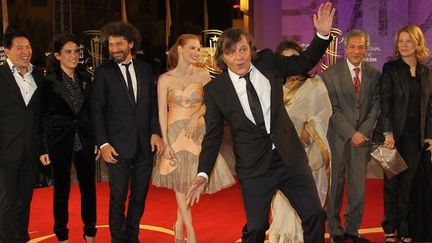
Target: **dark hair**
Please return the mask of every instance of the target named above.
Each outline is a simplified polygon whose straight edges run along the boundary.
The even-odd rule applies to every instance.
[[[25,31],[9,26],[6,30],[3,38],[3,42],[4,48],[10,49],[12,46],[12,42],[14,38],[21,37],[27,38],[29,41],[29,35]]]
[[[66,43],[71,42],[75,43],[75,44],[79,45],[79,42],[76,37],[72,34],[71,34],[65,33],[67,34],[59,34],[54,37],[52,42],[51,45],[51,49],[52,53],[56,53],[54,52],[60,53],[61,50]]]
[[[185,45],[187,40],[194,39],[200,41],[200,37],[194,34],[181,34],[177,39],[174,45],[169,49],[168,54],[168,63],[171,69],[175,68],[178,64],[178,57],[179,59],[178,50],[178,46],[183,46]]]
[[[251,50],[251,56],[253,59],[256,57],[256,53],[257,49],[254,41],[248,32],[241,29],[231,28],[225,30],[218,40],[217,45],[216,51],[214,57],[214,59],[218,67],[222,69],[228,68],[223,59],[224,52],[228,51],[233,49],[236,43],[240,41],[243,36],[246,40]]]
[[[278,55],[282,55],[283,51],[289,49],[291,49],[297,51],[300,55],[303,51],[303,48],[296,42],[293,40],[285,40],[281,42],[280,42],[277,47],[275,53]],[[308,79],[314,77],[314,75],[309,74],[307,71],[298,76],[300,81],[304,81]]]
[[[73,34],[65,33],[63,34],[59,34],[54,37],[51,44],[51,53],[47,58],[47,65],[48,73],[49,73],[56,70],[56,69],[60,68],[60,62],[55,58],[54,54],[56,53],[60,53],[64,45],[69,42],[72,42],[78,45],[79,45],[79,41],[77,39]]]
[[[275,53],[278,55],[282,55],[283,51],[288,49],[292,49],[298,52],[299,54],[303,52],[303,48],[296,42],[293,40],[286,40],[281,42],[280,42],[276,49]]]
[[[140,47],[142,39],[139,30],[134,26],[128,23],[123,22],[119,21],[115,21],[107,24],[102,28],[102,39],[104,43],[107,43],[108,39],[108,37],[112,36],[115,37],[123,37],[130,43],[134,42],[132,43],[134,44],[131,50],[132,54],[135,54],[136,52]]]

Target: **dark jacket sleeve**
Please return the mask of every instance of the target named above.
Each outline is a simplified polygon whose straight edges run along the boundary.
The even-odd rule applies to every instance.
[[[52,88],[51,82],[49,78],[55,77],[54,76],[50,76],[43,79],[42,86],[37,88],[41,88],[41,94],[39,124],[39,129],[38,133],[39,141],[39,155],[48,154],[47,136],[50,116],[51,110],[52,99],[54,95]]]
[[[372,105],[369,110],[366,117],[363,121],[358,129],[359,132],[368,137],[372,134],[375,124],[376,126],[378,116],[380,111],[380,92],[379,83],[380,75],[379,71],[375,70],[372,70],[369,72],[371,76],[369,77],[372,82],[374,83],[372,90],[371,88],[372,93],[368,94],[372,97]]]
[[[392,105],[393,101],[392,81],[391,72],[393,72],[391,65],[387,64],[384,64],[382,73],[380,79],[380,98],[381,108],[380,121],[379,121],[382,132],[388,132],[393,131],[393,125],[392,121],[393,113],[392,115],[393,109]]]
[[[288,57],[282,56],[278,56],[276,57],[279,68],[284,79],[284,81],[286,77],[305,73],[312,69],[320,60],[323,56],[330,43],[332,39],[330,35],[329,40],[325,40],[315,35],[315,36],[307,49],[300,54],[302,55],[296,56],[292,56]]]
[[[431,87],[429,94],[429,98],[427,104],[426,116],[425,127],[425,134],[424,134],[426,139],[432,139],[432,89]],[[432,70],[429,68],[427,68],[428,72],[428,74],[427,76],[430,83],[429,85],[432,85]]]
[[[100,69],[96,69],[95,74],[95,78],[93,82],[92,92],[91,97],[90,103],[91,109],[91,117],[94,134],[97,146],[101,146],[105,143],[109,143],[107,133],[105,120],[106,114],[106,98],[105,94],[107,89],[106,84],[107,81],[104,72]]]
[[[150,107],[151,111],[150,112],[150,126],[151,134],[156,134],[160,136],[161,136],[161,132],[158,115],[157,98],[157,94],[155,82],[153,76],[153,71],[152,73],[150,69],[149,81],[150,80],[149,88],[150,90],[150,103],[151,101]]]
[[[213,169],[223,138],[223,130],[224,126],[223,115],[217,106],[209,90],[207,89],[209,85],[204,86],[204,87],[204,100],[206,107],[206,112],[204,116],[205,123],[206,127],[206,133],[204,136],[202,144],[202,149],[199,158],[198,172],[205,172],[209,177]]]

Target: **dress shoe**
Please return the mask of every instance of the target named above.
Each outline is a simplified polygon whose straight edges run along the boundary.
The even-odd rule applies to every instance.
[[[331,243],[344,243],[344,236],[340,235],[332,235],[330,238]]]
[[[408,243],[413,242],[412,238],[405,236],[401,237],[400,236],[400,241],[404,243],[407,242]]]
[[[346,233],[344,233],[344,238],[345,240],[349,240],[355,243],[370,243],[370,241],[368,239],[361,237],[358,235],[353,235]]]

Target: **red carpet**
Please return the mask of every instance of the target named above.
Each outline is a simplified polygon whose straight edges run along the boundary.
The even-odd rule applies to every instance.
[[[193,207],[193,216],[198,242],[207,243],[231,243],[239,240],[245,219],[239,185],[236,185],[213,195],[207,195],[202,198],[199,204]],[[176,207],[174,193],[170,190],[151,187],[147,199],[145,211],[141,224],[140,238],[141,242],[170,243],[174,241],[172,229],[176,214]],[[52,188],[35,189],[32,205],[29,231],[32,239],[30,242],[57,242],[52,232],[53,223],[52,214]],[[373,242],[383,242],[383,234],[380,227],[381,216],[383,212],[382,205],[382,179],[368,179],[367,185],[366,206],[362,227],[362,231],[379,233],[362,233]],[[109,191],[107,183],[98,183],[97,187],[98,223],[98,233],[96,238],[98,242],[110,242],[109,230],[107,226],[108,222],[108,205]],[[73,185],[71,193],[69,222],[70,236],[70,242],[84,242],[82,238],[82,229],[79,205],[79,191],[77,185]]]

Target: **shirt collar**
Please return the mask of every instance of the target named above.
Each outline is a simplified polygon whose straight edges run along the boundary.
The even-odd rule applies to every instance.
[[[229,78],[230,76],[231,80],[235,81],[239,80],[242,76],[239,75],[233,72],[228,68],[227,71],[228,69]],[[253,69],[255,69],[255,68],[251,63],[250,69],[247,71],[252,73]]]
[[[350,62],[347,58],[346,61],[348,65],[348,67],[351,73],[354,72],[354,68],[358,67],[357,66],[355,66],[351,63]],[[361,73],[362,69],[361,65],[362,67],[361,62],[359,66],[358,66],[360,69],[360,71]]]
[[[6,61],[12,73],[16,73],[14,72],[20,73],[19,69],[13,64],[9,58],[7,58]],[[30,63],[28,67],[28,73],[32,73],[34,66]]]
[[[132,64],[133,67],[133,59],[131,59],[128,63],[124,63],[124,62],[117,63],[117,64],[120,68],[123,67],[123,64]]]

